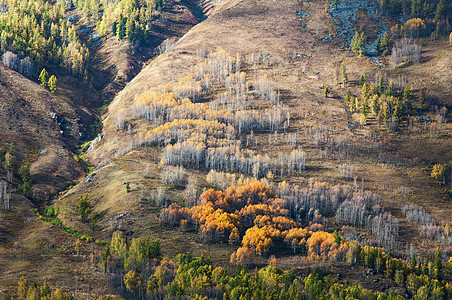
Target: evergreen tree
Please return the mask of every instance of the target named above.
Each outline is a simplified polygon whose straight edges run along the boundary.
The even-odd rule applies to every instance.
[[[88,194],[83,194],[82,196],[81,194],[79,201],[78,201],[76,209],[81,218],[82,221],[87,221],[91,212],[92,212],[92,208],[90,203],[88,200]]]
[[[423,87],[420,88],[419,101],[419,106],[420,110],[424,111],[425,110],[427,105],[426,102],[425,88]]]
[[[403,0],[402,3],[402,11],[403,15],[408,16],[409,16],[411,12],[411,8],[408,0]]]
[[[384,56],[388,55],[390,51],[390,38],[388,33],[386,31],[381,38],[379,36],[377,43],[377,50],[379,54],[379,55]]]
[[[22,183],[23,184],[19,185],[19,189],[24,195],[28,196],[30,195],[31,185],[31,178],[30,169],[28,165],[29,164],[25,164],[20,167],[18,173],[21,179]]]
[[[17,289],[19,297],[23,299],[25,299],[26,298],[29,287],[28,281],[25,276],[22,276],[19,281],[18,284],[18,289]]]
[[[393,80],[390,80],[388,88],[386,90],[385,95],[388,96],[394,96],[395,86]]]
[[[388,5],[388,1],[386,0],[380,0],[380,9],[382,13],[383,11],[383,13],[387,11]]]
[[[446,9],[444,4],[442,0],[440,0],[437,6],[435,13],[434,19],[437,21],[441,20],[442,19],[446,16]]]
[[[115,36],[116,35],[118,24],[116,20],[112,23],[112,32]]]
[[[384,89],[384,84],[385,86],[384,77],[382,76],[380,76],[379,80],[379,84],[377,88],[377,93],[379,97],[382,93],[383,95]]]
[[[346,68],[345,64],[342,64],[342,68],[341,72],[342,76],[342,83],[345,87],[346,86],[348,82],[347,71],[346,73]]]
[[[53,75],[49,78],[48,82],[48,86],[52,94],[53,93],[56,91],[57,79],[55,75]]]
[[[434,277],[438,280],[442,280],[442,256],[441,249],[438,247],[435,253],[434,268]]]
[[[367,98],[363,98],[361,109],[362,114],[367,117],[369,111],[369,107]]]
[[[351,49],[353,52],[358,54],[361,55],[365,52],[365,49],[367,37],[366,37],[364,32],[358,33],[356,30],[351,42]]]
[[[366,76],[366,72],[363,72],[363,73],[360,78],[359,81],[359,85],[364,85],[367,81]]]
[[[328,98],[329,90],[325,85],[323,88],[323,90],[325,98]]]
[[[371,107],[373,114],[377,116],[379,114],[380,108],[379,97],[378,99],[377,95],[374,95],[372,98]]]
[[[351,49],[354,53],[358,53],[359,51],[359,39],[360,35],[359,34],[356,30],[354,35],[351,41]]]
[[[405,101],[410,101],[412,96],[411,91],[410,85],[407,83],[402,95],[402,99]]]
[[[49,74],[47,73],[46,69],[43,69],[40,74],[38,79],[39,79],[40,83],[41,81],[40,85],[45,88],[46,87],[47,87],[48,82],[48,78]]]
[[[350,89],[348,86],[346,93],[346,97],[345,99],[347,104],[350,104],[351,100],[351,94]]]
[[[420,11],[420,0],[412,0],[411,5],[411,13],[414,17],[415,16],[419,15]]]
[[[122,17],[118,27],[117,33],[117,37],[121,40],[125,38],[126,36],[126,29],[127,17]]]
[[[362,99],[367,99],[369,96],[369,88],[367,83],[364,83],[361,91],[361,95]]]
[[[411,258],[410,265],[411,270],[415,271],[417,263],[417,261],[415,255],[413,254]]]

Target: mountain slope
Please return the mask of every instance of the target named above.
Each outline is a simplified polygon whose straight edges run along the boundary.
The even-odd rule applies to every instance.
[[[331,28],[336,26],[331,16],[323,12],[324,3],[318,1],[302,3],[287,0],[284,5],[270,1],[240,1],[220,8],[206,20],[197,25],[176,43],[176,50],[157,57],[124,88],[109,106],[103,122],[103,140],[86,155],[94,165],[109,166],[123,171],[117,176],[109,176],[107,170],[104,181],[113,182],[114,178],[119,179],[115,189],[122,194],[125,187],[119,183],[130,181],[136,193],[121,195],[121,199],[132,199],[121,211],[136,214],[154,194],[146,189],[157,189],[160,170],[158,163],[162,157],[157,149],[135,151],[138,133],[147,131],[153,126],[133,116],[133,104],[137,95],[161,85],[177,85],[180,78],[194,73],[199,63],[199,51],[214,53],[220,48],[233,57],[239,53],[252,86],[260,76],[266,76],[274,82],[275,89],[280,91],[282,103],[290,108],[291,125],[288,132],[300,132],[298,143],[308,155],[309,166],[303,176],[283,179],[296,183],[305,183],[311,177],[334,182],[351,183],[338,175],[339,165],[346,164],[354,167],[354,175],[368,189],[382,194],[382,205],[402,219],[400,207],[412,201],[406,197],[395,196],[392,191],[408,186],[416,195],[416,202],[425,204],[438,221],[446,220],[451,208],[447,201],[442,201],[443,206],[439,210],[431,204],[441,198],[441,189],[434,185],[426,171],[426,161],[446,163],[452,159],[451,153],[445,150],[451,143],[445,136],[440,138],[438,147],[429,137],[424,137],[426,148],[419,148],[418,139],[402,132],[396,135],[377,129],[375,120],[369,117],[369,126],[363,127],[356,121],[357,114],[349,114],[345,108],[342,100],[346,91],[338,85],[341,64],[346,64],[352,93],[358,97],[361,89],[356,83],[363,72],[367,72],[369,78],[375,78],[384,73],[391,81],[406,75],[413,87],[413,92],[417,95],[421,86],[420,79],[427,61],[394,71],[389,65],[382,69],[366,57],[358,57],[325,38],[331,34]],[[425,47],[426,51],[433,51],[428,66],[445,66],[439,70],[445,71],[450,63],[450,48],[445,47],[446,40],[442,39]],[[448,105],[449,82],[445,74],[440,81],[434,81],[429,88],[432,98],[441,99],[437,102]],[[273,147],[268,132],[258,135],[259,153],[272,155]],[[218,91],[206,93],[202,101],[209,103],[218,97]],[[109,218],[108,200],[95,200]],[[256,72],[249,62],[251,54],[260,62]],[[143,174],[149,163],[153,179],[150,183]],[[86,190],[99,196],[104,194],[91,186]],[[330,87],[330,96],[325,98],[322,86]],[[132,158],[136,168],[122,168],[124,163],[128,165]],[[125,130],[117,130],[117,123],[125,122]],[[132,232],[143,232],[132,224],[128,229]],[[410,147],[399,146],[393,148],[400,140]],[[64,202],[73,203],[74,197],[70,196]],[[449,132],[450,126],[446,124],[445,133]],[[85,190],[79,187],[77,196]],[[343,153],[335,152],[344,147]],[[408,223],[408,228],[415,225]]]
[[[206,178],[210,168],[206,161],[189,165],[194,155],[186,155],[181,146],[179,162],[186,165],[185,180],[173,185],[164,180],[179,172],[169,167],[168,154],[178,139],[171,135],[171,130],[152,136],[153,130],[174,124],[210,122],[211,128],[224,121],[215,144],[237,145],[241,152],[234,152],[235,158],[255,157],[259,167],[250,167],[238,181],[223,180],[221,186],[243,183],[246,177],[258,177],[274,187],[296,184],[308,190],[314,185],[333,190],[339,187],[359,197],[366,191],[376,193],[381,200],[368,211],[396,217],[400,232],[393,254],[403,257],[412,249],[421,254],[428,254],[439,245],[447,245],[448,241],[420,236],[420,225],[410,220],[401,210],[407,204],[417,204],[425,208],[441,228],[449,221],[452,210],[451,193],[431,177],[432,165],[452,162],[451,125],[444,121],[440,132],[437,128],[440,108],[446,106],[445,118],[450,117],[451,84],[449,71],[452,56],[445,37],[432,41],[423,38],[422,62],[404,64],[395,69],[389,65],[389,57],[376,58],[355,55],[343,46],[348,43],[335,34],[337,25],[331,15],[324,12],[324,1],[231,0],[218,2],[202,1],[200,7],[208,18],[192,28],[166,52],[152,59],[115,97],[102,116],[102,138],[85,155],[96,168],[94,172],[66,191],[53,198],[49,204],[59,209],[58,217],[64,225],[88,234],[99,241],[110,241],[115,230],[124,231],[127,243],[138,237],[161,240],[163,254],[169,258],[191,251],[213,257],[217,264],[227,264],[238,242],[208,243],[204,232],[198,233],[195,227],[164,223],[164,212],[175,207],[198,205],[199,194],[217,185]],[[10,119],[16,115],[27,122],[21,126],[4,121],[4,142],[16,141],[20,148],[34,147],[23,157],[38,160],[31,166],[35,189],[41,188],[40,199],[52,194],[84,174],[80,165],[61,149],[74,149],[77,118],[92,117],[90,105],[73,100],[55,98],[35,84],[24,80],[14,81],[19,75],[3,67],[4,84],[15,91],[0,90],[9,99],[22,94],[23,109],[16,108],[19,99],[4,104],[15,108],[9,112]],[[54,274],[73,276],[72,266],[80,266],[87,279],[107,277],[112,287],[123,284],[122,269],[113,264],[113,276],[101,274],[101,246],[85,243],[84,258],[74,254],[73,245],[76,239],[57,228],[43,223],[30,214],[31,204],[27,204],[27,218],[15,218],[12,223],[26,227],[15,235],[8,233],[9,242],[18,244],[18,251],[25,259],[16,261],[8,254],[0,263],[7,268],[11,259],[18,264],[17,272],[0,275],[7,279],[8,285],[29,266],[42,268],[56,281]],[[389,90],[389,81],[395,81],[400,95],[407,81],[411,84],[415,114],[422,86],[428,89],[428,109],[397,123],[392,131],[389,121],[379,121],[377,114],[371,113],[361,122],[362,113],[350,111],[351,105],[345,102],[347,89],[341,82],[341,66],[346,66],[351,96],[362,107],[360,77],[365,71],[369,83],[375,87],[383,74]],[[113,96],[139,70],[140,51],[112,38],[98,52],[99,73],[93,72],[95,78],[101,77],[96,88],[103,91],[106,98]],[[357,239],[363,244],[380,245],[369,227],[346,225],[333,215],[322,216],[321,204],[315,203],[298,218],[306,228],[316,232],[319,221],[329,231],[337,230],[348,240]],[[237,91],[218,81],[209,86],[207,76],[198,76],[202,68],[208,69],[218,57],[226,62],[224,82],[244,79],[245,108],[226,108],[222,98]],[[273,127],[244,130],[228,118],[241,110],[260,114],[255,123],[270,116],[274,107],[286,107],[288,114]],[[396,284],[379,274],[374,282],[354,269],[338,282],[363,282],[369,289],[386,290],[396,288]],[[285,269],[332,265],[321,260],[317,264],[289,251],[275,253]],[[159,94],[167,94],[169,111],[152,120],[152,104],[140,114],[140,102]],[[23,250],[38,235],[39,242],[50,244],[52,263],[37,262],[41,254],[35,245]],[[89,222],[82,221],[76,206],[85,193],[93,210]],[[68,119],[68,127],[61,136],[58,126],[46,116],[54,110]],[[175,33],[159,28],[158,41],[167,36],[176,36],[195,23],[181,20]],[[258,85],[269,85],[280,103],[276,105],[264,97]],[[195,14],[177,1],[166,9],[181,12],[190,19]],[[293,155],[302,151],[307,164],[294,172]],[[211,143],[209,135],[185,133],[193,140]],[[268,265],[266,255],[256,255],[253,267]],[[65,262],[54,272],[55,257],[62,258]],[[275,167],[259,173],[261,162]],[[220,171],[239,167],[217,164]],[[28,91],[35,91],[38,100],[34,102]],[[98,98],[86,96],[91,101],[99,106]],[[42,148],[47,148],[49,153],[37,156]],[[364,30],[375,30],[368,23]],[[21,134],[32,135],[28,141]],[[331,266],[339,273],[341,266]],[[27,110],[34,112],[25,119]],[[186,94],[192,101],[182,100]],[[41,131],[50,133],[41,137]],[[235,75],[236,69],[244,73]],[[231,154],[223,152],[223,158]]]

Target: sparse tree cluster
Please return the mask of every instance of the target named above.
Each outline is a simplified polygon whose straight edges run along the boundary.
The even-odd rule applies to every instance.
[[[421,225],[435,225],[435,222],[433,218],[430,214],[425,211],[425,209],[415,204],[408,204],[410,205],[406,205],[401,209],[407,219],[413,222],[417,223]]]
[[[252,182],[258,182],[272,189],[275,187],[269,180],[268,178],[261,178],[259,179],[251,177],[246,177],[242,174],[239,175],[234,173],[218,172],[212,168],[209,172],[206,178],[207,183],[216,188],[221,190],[225,190],[231,186],[237,186],[246,185]]]
[[[376,238],[379,244],[387,248],[391,249],[396,246],[396,242],[399,232],[398,220],[389,213],[379,208],[379,198],[374,194],[365,192],[363,193],[355,193],[352,197],[341,203],[336,212],[336,221],[339,223],[344,222],[353,226],[362,226],[368,228]]]
[[[298,222],[302,222],[306,224],[310,221],[318,221],[322,219],[322,216],[333,216],[341,202],[345,200],[344,197],[348,197],[349,193],[350,193],[347,188],[339,186],[332,187],[325,182],[315,182],[310,179],[310,186],[305,188],[295,185],[289,185],[284,182],[279,184],[277,188],[277,192],[278,196],[285,200],[291,217]]]
[[[271,81],[266,77],[260,77],[254,86],[255,88],[256,93],[259,95],[262,100],[267,100],[272,105],[279,105],[280,95],[279,91],[275,91],[273,82]]]
[[[359,55],[363,55],[365,53],[366,49],[367,38],[364,32],[358,33],[358,31],[356,31],[354,36],[351,41],[350,47],[353,52],[359,54]]]
[[[165,166],[162,172],[161,173],[161,183],[170,186],[181,186],[185,184],[186,180],[186,174],[185,169],[181,166],[176,167],[172,166]]]
[[[416,42],[412,39],[404,38],[400,40],[395,42],[392,51],[391,61],[394,67],[398,65],[403,62],[409,61],[420,62],[420,46],[416,44]]]
[[[339,166],[339,176],[342,178],[353,179],[354,175],[354,167],[351,165],[346,164],[342,164],[340,165]]]
[[[448,164],[435,164],[432,169],[431,176],[433,178],[439,182],[444,185],[450,180],[450,172],[449,170],[450,168]]]
[[[32,77],[34,74],[34,65],[32,59],[29,57],[27,57],[20,59],[17,55],[10,51],[6,51],[2,56],[2,61],[4,65],[8,67],[17,71],[27,77]]]
[[[39,82],[40,80],[40,85],[45,88],[48,87],[52,94],[56,91],[57,79],[55,75],[51,75],[49,79],[49,73],[45,70],[47,69],[42,69],[42,70],[38,78]]]
[[[166,39],[157,47],[157,51],[156,49],[158,55],[161,55],[167,52],[173,52],[175,49],[175,40],[173,39]]]
[[[102,263],[105,269],[111,271],[115,270],[138,271],[144,271],[146,267],[153,261],[157,261],[161,259],[162,253],[159,239],[152,241],[148,238],[133,238],[128,241],[123,231],[115,231],[113,233],[110,245],[104,251],[102,259]]]
[[[447,247],[448,247],[452,246],[452,236],[450,233],[450,224],[448,225],[446,224],[445,226],[433,225],[422,225],[419,229],[419,230],[421,237],[424,237],[432,239],[437,241],[443,245]]]

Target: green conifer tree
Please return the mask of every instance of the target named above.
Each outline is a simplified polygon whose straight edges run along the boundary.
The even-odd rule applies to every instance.
[[[43,87],[47,87],[48,81],[48,77],[49,75],[47,71],[45,70],[47,69],[43,69],[40,74],[38,78],[40,82],[40,85]]]
[[[55,75],[53,75],[49,78],[48,82],[48,86],[52,94],[53,93],[56,91],[57,82],[57,79]]]
[[[437,21],[438,21],[445,17],[446,15],[446,9],[444,4],[442,0],[440,0],[440,1],[437,6],[435,13],[434,19]]]
[[[342,68],[341,72],[342,76],[342,83],[345,87],[348,83],[348,79],[347,75],[346,68],[345,64],[342,64]]]
[[[364,85],[367,81],[366,76],[366,72],[363,72],[363,73],[360,78],[359,83],[359,85]]]

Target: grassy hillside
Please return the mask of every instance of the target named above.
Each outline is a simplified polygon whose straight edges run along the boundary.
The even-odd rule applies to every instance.
[[[9,113],[0,141],[15,142],[21,150],[19,160],[32,162],[31,171],[36,196],[42,199],[79,180],[76,184],[38,208],[41,216],[45,216],[44,207],[58,208],[58,214],[42,221],[30,210],[33,204],[26,202],[23,216],[16,211],[3,216],[21,231],[5,230],[5,250],[13,242],[22,256],[1,258],[2,265],[17,264],[13,271],[0,274],[5,286],[11,286],[29,266],[42,268],[46,275],[30,274],[33,279],[48,277],[57,285],[59,274],[74,278],[74,267],[84,280],[79,289],[93,297],[108,291],[132,299],[143,291],[124,287],[123,279],[128,270],[136,270],[149,283],[151,273],[164,266],[174,282],[168,280],[152,293],[171,293],[178,281],[172,259],[182,252],[212,257],[215,267],[237,262],[260,268],[272,263],[303,278],[314,268],[322,268],[335,275],[334,281],[343,284],[357,283],[375,292],[395,291],[402,297],[410,297],[419,291],[404,290],[407,274],[423,267],[432,281],[441,279],[434,269],[438,264],[437,246],[442,248],[444,267],[452,254],[450,227],[452,179],[446,165],[452,162],[452,147],[450,118],[452,50],[447,36],[438,33],[451,29],[439,21],[436,33],[404,42],[420,50],[418,59],[414,56],[394,65],[392,55],[377,55],[377,41],[396,24],[403,25],[411,17],[393,18],[390,13],[380,14],[377,3],[365,1],[342,1],[325,11],[326,1],[231,0],[218,2],[203,1],[199,3],[171,1],[163,9],[164,17],[152,20],[150,43],[144,48],[108,35],[92,46],[93,60],[89,73],[93,89],[99,93],[82,92],[84,86],[78,81],[63,77],[55,96],[3,66],[0,71],[5,114]],[[86,128],[96,120],[94,110],[114,97],[102,113],[101,138],[82,154],[95,170],[88,176],[72,155],[80,143],[76,138],[78,119]],[[396,264],[386,252],[400,259],[403,273],[377,270],[368,262],[369,252],[358,252],[357,262],[350,262],[349,253],[353,253],[354,239],[363,246],[382,247],[387,264]],[[161,264],[152,259],[140,266],[140,256],[131,252],[146,238],[159,241],[165,258]],[[368,37],[366,49],[351,51],[355,31]],[[49,112],[55,112],[68,120],[63,131],[49,118]],[[73,245],[83,233],[83,239],[98,243],[83,243],[84,255],[75,254]],[[248,182],[258,181],[270,188],[275,197],[266,194]],[[85,196],[88,201],[87,220],[83,220],[80,205]],[[445,266],[444,300],[450,285],[450,275]],[[253,246],[252,233],[266,240],[259,246]],[[291,233],[305,235],[291,244],[288,237]],[[43,263],[36,258],[45,253],[52,261]],[[48,245],[50,251],[38,252],[38,243]],[[359,221],[350,220],[351,215],[363,210]],[[446,171],[434,178],[434,170],[444,166]],[[314,238],[325,238],[325,244],[315,246]],[[74,290],[76,285],[73,280],[62,284]],[[432,262],[428,268],[421,257],[429,258]],[[90,284],[101,287],[96,292],[90,291]],[[181,36],[178,42],[162,40]],[[10,123],[14,116],[24,124]],[[78,26],[84,28],[86,19],[82,18]],[[246,188],[258,190],[257,197]],[[407,261],[418,258],[413,267]],[[270,216],[268,225],[261,215]],[[218,293],[213,287],[208,293]],[[185,263],[178,257],[179,266]]]

